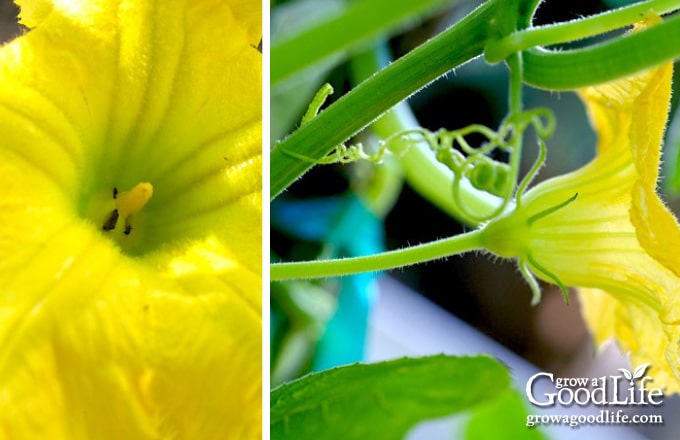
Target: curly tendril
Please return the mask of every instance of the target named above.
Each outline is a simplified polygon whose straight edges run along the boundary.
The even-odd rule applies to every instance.
[[[397,132],[385,139],[378,142],[373,151],[369,151],[360,143],[350,145],[340,144],[326,156],[316,159],[284,149],[277,143],[278,147],[287,155],[310,163],[323,165],[339,163],[346,164],[361,160],[365,160],[379,164],[387,154],[397,157],[403,156],[412,146],[425,142],[434,154],[435,159],[448,168],[454,174],[452,196],[466,217],[480,223],[490,220],[500,215],[512,200],[519,206],[523,194],[545,161],[545,142],[553,133],[555,126],[555,119],[551,111],[545,108],[538,108],[510,114],[497,131],[480,124],[474,124],[455,130],[440,129],[434,132],[420,127]],[[516,155],[520,154],[519,148],[513,147],[529,127],[534,128],[540,148],[537,160],[517,188],[515,182],[518,171],[510,164],[493,159],[489,156],[496,151]],[[460,187],[466,180],[475,188],[501,198],[503,203],[491,214],[482,217],[468,210],[460,198]],[[314,97],[301,121],[302,126],[315,117],[333,90],[329,84],[325,84]],[[477,146],[472,146],[468,139],[473,135],[479,135],[486,140]],[[519,163],[511,159],[510,163]]]

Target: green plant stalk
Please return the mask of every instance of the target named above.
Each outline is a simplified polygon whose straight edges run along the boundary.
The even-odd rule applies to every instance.
[[[523,76],[522,69],[522,53],[516,53],[507,58],[508,66],[510,70],[509,81],[509,100],[508,104],[509,110],[509,117],[512,118],[521,113],[523,108],[522,93],[522,80]],[[511,169],[512,188],[509,190],[514,192],[516,188],[520,170],[523,144],[523,136],[521,131],[512,134],[512,150],[509,164]],[[505,196],[503,208],[505,207],[512,197],[512,193]]]
[[[672,61],[680,56],[680,15],[676,15],[663,22],[610,41],[581,49],[567,51],[553,52],[542,49],[533,49],[523,52],[524,68],[524,82],[536,87],[553,90],[567,90],[611,81],[663,63]]]
[[[454,201],[452,194],[454,178],[452,172],[436,160],[428,145],[424,142],[412,146],[398,159],[407,181],[417,192],[446,213],[470,226],[476,226],[477,222],[466,215],[466,211],[473,211],[478,217],[486,216],[495,210],[502,203],[499,198],[488,193],[475,189],[465,177],[458,188],[461,202],[465,203],[466,210],[462,209]],[[401,102],[373,123],[370,128],[376,135],[384,139],[398,132],[419,127],[418,122],[406,102]],[[384,44],[381,44],[372,50],[359,54],[352,59],[350,66],[354,83],[359,83],[390,63],[390,57]]]
[[[274,86],[292,76],[338,53],[345,52],[370,39],[377,38],[402,25],[417,16],[443,5],[453,3],[449,0],[364,0],[353,3],[341,14],[304,31],[273,42],[270,53],[270,83]]]
[[[513,53],[535,47],[570,42],[600,34],[624,27],[642,19],[652,10],[659,15],[673,11],[680,8],[680,2],[676,0],[649,0],[591,16],[567,22],[536,27],[516,32],[496,41],[490,41],[485,50],[484,55],[486,61],[492,63],[500,62]]]
[[[271,281],[333,277],[368,272],[387,270],[464,253],[470,251],[482,249],[481,230],[477,230],[428,243],[368,256],[340,259],[287,263],[276,263],[270,265],[270,277]]]
[[[284,150],[292,151],[316,159],[320,158],[402,100],[452,69],[481,54],[486,40],[487,26],[493,15],[495,1],[491,0],[478,8],[460,22],[377,73],[323,111],[315,118],[297,130],[271,151],[270,197],[274,198],[314,164],[289,156]]]

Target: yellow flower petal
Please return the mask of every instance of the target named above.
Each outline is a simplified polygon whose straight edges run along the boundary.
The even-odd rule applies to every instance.
[[[669,247],[680,246],[680,229],[674,216],[665,206],[656,193],[661,151],[659,147],[662,143],[670,94],[672,71],[672,65],[642,74],[650,78],[644,79],[640,76],[585,90],[581,93],[589,108],[594,126],[599,137],[598,150],[612,148],[612,154],[629,154],[625,149],[632,153],[638,177],[632,190],[633,204],[631,214],[638,238],[646,251],[680,277],[680,262],[666,251]],[[612,142],[609,138],[613,132],[628,132],[629,142]],[[645,124],[632,124],[631,121],[645,121]]]
[[[0,408],[0,435],[9,438],[177,438],[260,438],[261,422],[261,55],[254,47],[261,36],[259,2],[211,0],[154,2],[147,0],[22,0],[23,23],[36,28],[0,49],[0,199]],[[132,189],[141,182],[150,182],[154,192],[145,205],[122,213],[132,218],[129,236],[120,225],[108,232],[101,227],[117,206],[111,191]]]
[[[622,301],[602,290],[585,288],[580,288],[579,297],[583,305],[582,310],[584,318],[595,340],[596,344],[600,345],[614,338],[618,341],[624,354],[629,354],[632,366],[653,362],[648,373],[653,379],[654,386],[663,387],[665,394],[680,393],[680,383],[678,379],[678,371],[673,366],[678,364],[677,352],[668,341],[677,341],[680,337],[680,330],[678,326],[661,325],[658,314],[649,308],[639,307],[634,303]]]

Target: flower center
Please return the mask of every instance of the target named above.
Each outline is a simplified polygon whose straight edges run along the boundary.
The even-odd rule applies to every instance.
[[[142,242],[145,220],[142,210],[153,195],[153,185],[148,182],[140,182],[131,189],[126,191],[121,191],[115,186],[108,197],[101,191],[92,196],[87,217],[100,227],[104,234],[114,240],[123,250],[130,251],[137,247]]]

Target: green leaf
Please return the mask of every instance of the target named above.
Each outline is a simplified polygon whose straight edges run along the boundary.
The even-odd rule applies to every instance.
[[[523,400],[518,393],[508,388],[504,394],[478,408],[468,424],[466,434],[466,440],[476,440],[499,439],[505,438],[519,440],[538,440],[546,438],[536,427],[526,427],[527,414]]]
[[[354,2],[343,12],[301,32],[272,42],[270,57],[270,83],[274,85],[313,65],[337,54],[346,54],[350,50],[373,39],[382,37],[409,22],[413,22],[414,18],[432,11],[446,4],[451,4],[450,0],[365,0]]]
[[[276,440],[289,439],[301,440],[310,439],[340,439],[344,440],[382,438],[395,439],[401,438],[417,423],[423,420],[441,417],[468,410],[484,402],[488,402],[505,395],[510,388],[510,378],[506,368],[489,356],[461,357],[437,355],[423,358],[406,358],[374,364],[355,364],[311,374],[277,388],[271,393],[271,438]]]

